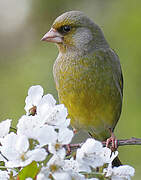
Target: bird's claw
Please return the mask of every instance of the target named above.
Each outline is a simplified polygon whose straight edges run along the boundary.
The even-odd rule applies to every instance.
[[[76,134],[77,134],[77,129],[73,128],[73,133]]]
[[[67,155],[70,155],[71,154],[71,150],[70,145],[71,144],[66,145],[67,153]]]
[[[106,140],[106,147],[111,148],[112,151],[115,151],[118,147],[118,142],[114,134],[112,133],[111,132],[111,137]]]

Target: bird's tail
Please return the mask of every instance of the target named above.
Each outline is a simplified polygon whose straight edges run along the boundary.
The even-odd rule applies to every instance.
[[[120,157],[117,157],[113,160],[112,165],[113,167],[117,167],[123,164],[121,162],[119,158]]]

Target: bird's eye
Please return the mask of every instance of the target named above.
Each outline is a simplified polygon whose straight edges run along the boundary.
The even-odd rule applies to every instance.
[[[61,26],[58,30],[59,32],[64,34],[67,33],[71,30],[71,26],[67,25],[63,25],[65,26]]]
[[[63,32],[69,32],[71,29],[72,28],[68,25],[66,25],[62,27]]]

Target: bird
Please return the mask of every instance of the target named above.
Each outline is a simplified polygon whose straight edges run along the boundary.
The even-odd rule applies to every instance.
[[[56,44],[59,50],[59,53],[53,67],[53,73],[57,91],[60,103],[62,103],[67,107],[69,116],[71,119],[71,123],[72,127],[78,131],[82,129],[87,131],[91,136],[98,140],[103,141],[107,140],[107,147],[111,142],[115,148],[116,147],[115,142],[114,130],[117,123],[120,117],[122,108],[123,94],[123,78],[122,71],[118,55],[117,55],[113,49],[111,49],[107,41],[104,36],[104,34],[100,27],[92,20],[82,12],[78,11],[70,11],[64,13],[55,19],[52,25],[50,30],[43,36],[42,41],[52,42]],[[118,158],[115,162],[115,167],[121,164]]]

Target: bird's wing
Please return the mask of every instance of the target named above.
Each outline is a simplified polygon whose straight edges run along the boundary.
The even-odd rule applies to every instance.
[[[115,77],[118,83],[121,90],[122,95],[123,97],[123,76],[120,63],[118,55],[111,49],[110,49],[108,53],[111,58],[110,57],[111,62],[114,72],[114,76],[117,76]]]
[[[104,64],[106,64],[104,63],[108,64],[110,71],[111,72],[116,85],[119,90],[121,94],[121,98],[123,95],[123,77],[120,63],[118,55],[110,48],[105,49],[105,48],[101,49],[98,49],[95,53],[95,55],[94,55],[96,59],[102,60]],[[105,63],[104,62],[105,60]]]
[[[93,58],[94,56],[94,62],[95,60],[98,64],[100,68],[98,69],[100,76],[98,77],[99,81],[100,81],[102,77],[103,87],[102,85],[103,91],[101,92],[106,92],[105,93],[107,97],[111,97],[111,99],[113,99],[113,95],[114,96],[114,100],[112,100],[113,107],[112,113],[113,113],[115,118],[114,119],[112,122],[111,129],[113,131],[117,123],[120,116],[122,107],[123,91],[123,79],[121,67],[119,59],[117,55],[112,49],[108,48],[102,48],[104,49],[99,49],[96,51],[95,52]],[[110,90],[107,92],[107,90],[104,91],[104,86],[107,82],[106,88],[108,86]],[[111,96],[108,94],[106,93],[112,93],[111,94]],[[103,98],[107,99],[106,98],[105,95]],[[109,100],[110,102],[110,99]]]

